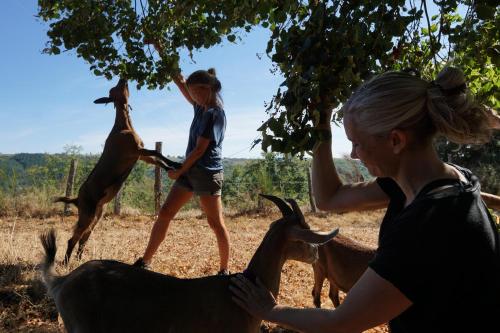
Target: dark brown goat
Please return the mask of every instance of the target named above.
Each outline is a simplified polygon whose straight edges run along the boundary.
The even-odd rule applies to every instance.
[[[45,259],[42,265],[43,277],[49,293],[53,297],[68,333],[119,332],[172,332],[193,333],[206,332],[229,333],[256,333],[260,331],[261,320],[252,316],[232,301],[232,294],[229,288],[231,276],[211,276],[193,279],[182,279],[157,273],[115,261],[105,260],[90,261],[80,266],[65,276],[56,276],[53,271],[54,259],[57,252],[54,231],[42,237],[42,243],[45,250]],[[264,196],[280,207],[283,217],[271,224],[264,238],[243,274],[252,279],[258,277],[274,296],[278,295],[282,268],[286,260],[291,259],[311,263],[317,259],[317,246],[310,244],[318,244],[326,242],[336,235],[338,230],[325,234],[321,234],[310,230],[297,204],[291,200],[292,209],[281,199],[271,196]]]
[[[109,96],[97,99],[94,103],[100,104],[113,102],[116,112],[115,123],[105,142],[104,149],[96,165],[80,188],[76,198],[61,197],[54,200],[58,202],[73,203],[78,207],[78,220],[71,237],[68,242],[64,263],[68,263],[75,245],[79,242],[77,256],[81,257],[84,247],[93,229],[101,217],[103,210],[103,206],[114,198],[136,163],[139,159],[149,163],[158,165],[168,170],[181,167],[179,163],[171,161],[156,151],[144,149],[144,144],[132,126],[129,114],[128,98],[129,94],[127,81],[121,78],[117,85],[110,90]]]
[[[329,296],[336,308],[340,305],[339,295],[339,291],[348,292],[366,270],[370,261],[375,255],[375,249],[360,244],[345,236],[339,234],[333,239],[326,243],[319,246],[318,249],[319,260],[312,264],[314,272],[314,287],[312,292],[314,305],[319,308],[321,305],[321,291],[324,279],[327,278],[330,284]]]

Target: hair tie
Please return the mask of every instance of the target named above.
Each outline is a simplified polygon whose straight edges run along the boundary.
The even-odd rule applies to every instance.
[[[430,88],[431,87],[435,87],[439,88],[439,89],[444,96],[451,96],[461,94],[466,92],[467,87],[466,83],[462,83],[462,84],[452,88],[446,89],[444,88],[434,80],[429,83]]]

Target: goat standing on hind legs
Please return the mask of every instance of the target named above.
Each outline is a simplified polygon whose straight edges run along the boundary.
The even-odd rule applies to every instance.
[[[93,229],[102,215],[104,205],[113,199],[139,159],[148,163],[158,165],[167,170],[178,169],[182,164],[171,161],[156,151],[145,149],[142,141],[132,126],[129,114],[128,98],[129,94],[128,85],[126,79],[120,79],[117,85],[110,90],[109,96],[97,99],[94,103],[101,104],[113,102],[116,112],[115,123],[106,140],[103,152],[94,168],[80,188],[77,198],[60,197],[54,201],[75,204],[78,208],[78,221],[74,229],[72,237],[69,239],[64,264],[68,264],[73,250],[77,242],[79,242],[77,256],[81,257],[85,245]]]

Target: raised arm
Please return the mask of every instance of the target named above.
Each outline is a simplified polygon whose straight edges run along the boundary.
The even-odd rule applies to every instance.
[[[343,184],[336,170],[332,154],[331,125],[331,113],[328,113],[320,122],[317,128],[322,131],[327,140],[320,142],[315,148],[313,152],[312,171],[312,181],[313,193],[318,209],[340,212],[385,208],[389,200],[387,196],[374,180],[366,182],[351,184]]]
[[[181,73],[180,73],[175,77],[173,79],[174,83],[175,83],[183,95],[190,104],[194,105],[194,101],[191,96],[189,92],[189,90],[185,80]]]
[[[190,94],[185,80],[182,74],[179,72],[175,77],[174,75],[173,80],[183,95],[190,104],[194,105],[194,102]],[[156,41],[150,40],[145,40],[146,45],[147,44],[152,44],[159,54],[161,55],[162,48],[160,44]]]
[[[487,207],[492,209],[500,211],[500,196],[495,195],[485,192],[481,192],[481,196]]]

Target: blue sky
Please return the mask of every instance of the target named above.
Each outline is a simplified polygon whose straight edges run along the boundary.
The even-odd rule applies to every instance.
[[[41,53],[46,41],[47,25],[36,19],[37,1],[25,0],[3,0],[0,15],[0,30],[4,32],[0,57],[0,67],[3,78],[0,82],[0,154],[24,153],[53,153],[62,152],[65,145],[81,145],[84,153],[99,153],[114,122],[114,110],[111,104],[106,106],[92,104],[93,99],[107,95],[108,90],[117,82],[94,76],[89,70],[89,65],[72,52],[66,52],[54,57]],[[181,68],[186,75],[197,69],[216,68],[223,87],[222,93],[228,123],[223,151],[223,157],[258,157],[261,153],[259,145],[250,151],[251,142],[260,135],[256,130],[266,118],[264,103],[270,100],[282,81],[282,77],[270,73],[271,62],[265,54],[260,60],[256,54],[264,53],[269,33],[261,28],[244,35],[242,40],[236,44],[228,43],[195,53],[193,62],[185,55],[181,60]],[[143,140],[147,148],[154,149],[154,141],[162,141],[164,155],[183,155],[187,144],[189,126],[192,118],[192,109],[172,83],[171,90],[136,90],[133,82],[128,85],[131,89],[130,104],[133,108],[131,115],[134,127]],[[334,153],[337,157],[350,152],[350,146],[342,128],[334,128]]]

